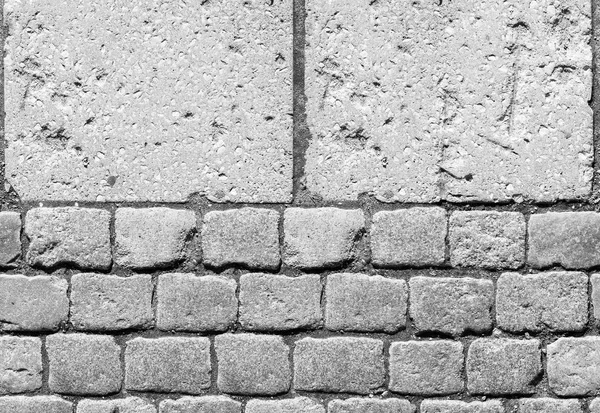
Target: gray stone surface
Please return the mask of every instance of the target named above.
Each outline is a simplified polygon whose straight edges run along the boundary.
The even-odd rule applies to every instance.
[[[557,264],[567,269],[584,269],[600,265],[600,214],[593,212],[547,212],[549,213],[531,215],[528,227],[528,263],[537,268],[550,267]]]
[[[367,192],[382,201],[429,202],[444,199],[460,202],[534,199],[540,201],[581,198],[589,194],[592,178],[592,113],[588,103],[591,93],[590,2],[586,0],[570,0],[557,5],[551,0],[543,0],[533,3],[516,0],[463,0],[439,3],[416,1],[401,7],[389,1],[369,2],[337,0],[307,2],[306,41],[306,66],[307,126],[311,133],[305,169],[307,189],[329,200],[352,200]]]
[[[118,208],[115,214],[115,262],[120,265],[137,269],[171,266],[185,259],[191,251],[191,244],[196,226],[196,219],[193,211],[160,207],[152,208]]]
[[[63,279],[51,276],[41,276],[29,277],[22,275],[10,275],[0,275],[0,331],[16,332],[21,331],[56,331],[62,323],[67,321],[69,310],[69,300],[67,296],[68,282]]]
[[[560,338],[547,346],[547,372],[550,389],[559,396],[585,396],[594,395],[600,392],[600,338],[596,336],[568,338]]]
[[[546,397],[542,397],[540,398],[522,399],[517,401],[517,413],[583,413],[583,410],[579,401],[575,399],[567,400],[554,399]]]
[[[491,280],[468,278],[417,277],[409,279],[410,297],[410,316],[419,332],[449,334],[458,336],[467,333],[481,334],[489,332],[492,327],[492,316],[491,311],[493,303],[494,286]]]
[[[453,394],[462,391],[464,387],[462,375],[464,360],[462,343],[458,342],[436,340],[434,341],[417,341],[393,342],[390,347],[389,371],[390,375],[389,389],[394,392],[402,394],[428,396],[437,396]]]
[[[120,391],[123,376],[120,358],[121,349],[115,342],[114,338],[109,336],[77,334],[59,334],[50,335],[46,339],[46,349],[49,360],[49,375],[48,384],[51,391],[57,393],[73,395],[109,395]]]
[[[496,293],[496,318],[498,326],[502,329],[513,332],[539,332],[546,330],[562,332],[569,331],[580,331],[585,329],[588,321],[588,278],[586,274],[579,272],[549,272],[547,273],[522,275],[517,273],[505,273],[500,276],[497,282]]]
[[[36,396],[32,397],[22,396],[8,396],[4,397],[0,397],[0,413],[73,413],[73,404],[70,402],[55,396]]]
[[[600,274],[592,274],[590,277],[590,282],[591,286],[590,293],[590,299],[592,307],[593,315],[597,324],[600,323]]]
[[[277,269],[281,263],[279,240],[279,214],[276,210],[253,208],[244,208],[231,210],[208,212],[204,217],[202,229],[202,246],[203,260],[206,265],[216,267],[221,267],[229,265],[241,264],[254,269]]]
[[[316,401],[307,397],[295,397],[295,398],[280,400],[258,400],[256,399],[248,401],[245,409],[245,413],[325,413],[325,407]]]
[[[296,390],[329,392],[342,392],[362,394],[368,394],[380,391],[385,383],[385,374],[383,354],[383,341],[369,338],[343,337],[322,339],[306,338],[297,341],[293,355],[294,363],[294,386]]]
[[[446,239],[448,227],[448,221],[446,211],[442,208],[435,207],[429,208],[417,207],[392,211],[381,211],[374,214],[372,225],[370,230],[372,261],[374,265],[379,267],[434,266],[441,265],[445,262],[446,244]]]
[[[194,397],[187,396],[174,400],[163,400],[160,404],[160,413],[241,413],[242,407],[241,403],[225,396],[214,396]]]
[[[135,0],[124,3],[114,0],[98,3],[85,0],[59,4],[53,1],[10,1],[4,8],[6,23],[11,27],[5,58],[6,93],[7,177],[23,200],[150,201],[180,202],[197,193],[222,202],[290,202],[292,187],[292,1],[200,2],[163,3]]]
[[[484,338],[474,340],[469,347],[466,361],[467,385],[469,393],[474,394],[494,395],[531,394],[535,393],[535,385],[542,368],[540,346],[540,342],[536,339],[527,340]]]
[[[127,342],[125,353],[125,386],[126,390],[153,392],[199,394],[210,387],[211,376],[210,343],[209,339],[204,337],[163,337],[155,339],[136,338]]]
[[[215,337],[215,347],[218,363],[217,385],[220,391],[225,393],[245,395],[273,395],[285,393],[290,389],[291,375],[291,368],[289,360],[289,348],[284,342],[282,337],[276,336],[248,334],[226,334]]]
[[[291,277],[280,275],[255,273],[241,275],[239,298],[240,302],[239,315],[239,322],[243,329],[261,331],[279,331],[303,328],[316,328],[320,326],[322,321],[321,306],[321,296],[323,288],[319,275],[313,274]]]
[[[481,402],[480,401],[466,402],[454,400],[425,400],[421,403],[420,410],[421,413],[504,413],[505,411],[501,401],[497,400],[493,400]]]
[[[394,399],[379,399],[357,398],[350,398],[343,400],[333,400],[328,403],[328,412],[331,413],[414,413],[416,409],[408,400]]]
[[[0,394],[10,394],[32,392],[41,388],[42,384],[42,343],[40,339],[36,337],[18,337],[4,336],[0,338]]]
[[[105,274],[75,274],[71,280],[71,298],[70,321],[74,328],[78,330],[99,331],[109,331],[138,328],[147,328],[152,326],[154,318],[152,307],[153,286],[151,275],[134,275],[127,277]]]
[[[187,331],[225,331],[234,324],[237,318],[238,306],[236,295],[236,281],[224,277],[208,275],[199,277],[194,274],[173,273],[171,274],[162,274],[158,277],[156,314],[157,320],[157,327],[162,330]]]
[[[327,267],[336,267],[356,257],[357,240],[364,230],[365,221],[362,210],[349,210],[327,207],[314,209],[292,208],[286,209],[284,215],[284,241],[283,260],[285,264],[306,269],[313,269]]]
[[[0,214],[0,266],[10,266],[14,265],[14,261],[21,255],[21,242],[20,238],[21,232],[21,220],[20,213],[16,212],[2,211]]]
[[[450,217],[449,228],[450,261],[452,266],[463,267],[475,267],[493,269],[509,268],[514,269],[520,267],[525,261],[525,243],[526,225],[524,217],[521,213],[515,212],[481,211],[454,211]]]
[[[128,397],[123,399],[103,400],[82,400],[77,405],[77,413],[155,413],[158,411],[151,401],[142,399],[137,397]]]
[[[328,274],[325,292],[326,301],[325,308],[325,327],[330,330],[337,330],[367,332],[381,332],[394,333],[406,326],[408,291],[406,281],[399,279],[385,278],[379,275],[371,275],[352,273]]]
[[[70,207],[58,207],[56,208],[35,208],[28,211],[25,218],[24,232],[31,241],[27,253],[27,262],[31,265],[49,268],[61,265],[74,265],[83,269],[93,269],[104,270],[109,269],[112,261],[109,230],[110,224],[110,215],[109,211],[98,209]]]
[[[591,401],[589,405],[589,409],[590,413],[600,413],[600,398],[596,398]]]

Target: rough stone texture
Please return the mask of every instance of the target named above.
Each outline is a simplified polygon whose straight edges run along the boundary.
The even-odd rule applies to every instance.
[[[534,398],[530,399],[522,399],[517,402],[517,413],[583,413],[582,407],[578,400],[563,400],[548,398]]]
[[[593,212],[547,212],[549,213],[531,215],[528,228],[528,263],[537,268],[550,267],[557,264],[569,269],[583,269],[600,265],[600,214]]]
[[[505,413],[505,411],[501,401],[497,400],[486,401],[484,402],[476,401],[468,403],[467,402],[452,400],[425,400],[421,403],[420,410],[421,413]]]
[[[157,411],[156,407],[149,401],[136,397],[129,397],[124,399],[106,400],[83,400],[78,403],[77,408],[77,413],[156,413]]]
[[[0,338],[0,394],[11,394],[37,391],[42,385],[42,344],[40,338],[28,337],[17,337],[5,336]]]
[[[186,396],[175,400],[163,400],[160,404],[160,413],[241,413],[241,403],[225,396],[215,396],[193,397]]]
[[[233,394],[250,395],[274,395],[284,393],[290,389],[291,375],[291,369],[289,359],[289,348],[280,337],[274,336],[247,334],[225,334],[215,337],[215,347],[218,363],[217,385],[220,391]]]
[[[467,278],[455,278],[425,277],[417,276],[409,279],[410,297],[410,316],[419,332],[424,333],[438,333],[449,334],[458,336],[467,333],[481,334],[489,332],[492,327],[492,321],[491,310],[493,303],[494,286],[491,280]]]
[[[483,338],[474,341],[469,347],[466,361],[467,385],[469,393],[474,394],[498,395],[521,394],[533,394],[535,390],[535,385],[542,368],[540,346],[540,342],[535,340],[493,339]]]
[[[14,332],[19,331],[56,331],[62,323],[67,321],[69,310],[69,300],[67,296],[68,285],[66,280],[51,276],[41,276],[29,277],[21,275],[0,275],[0,331]]]
[[[157,327],[162,330],[187,331],[224,331],[234,324],[237,317],[238,305],[236,295],[237,284],[234,280],[218,276],[198,276],[191,274],[172,273],[174,274],[159,274],[157,290]]]
[[[330,330],[339,330],[369,332],[377,332],[381,331],[389,333],[395,332],[406,326],[406,318],[408,295],[408,289],[405,280],[385,278],[379,275],[370,275],[351,273],[344,274],[331,274],[327,276],[327,282],[325,290],[326,301],[325,310],[325,327]]]
[[[0,266],[12,266],[14,262],[21,254],[21,242],[20,238],[21,232],[21,222],[20,213],[4,211],[0,213]]]
[[[36,396],[32,397],[22,396],[9,396],[5,397],[0,397],[0,413],[73,413],[73,405],[72,403],[55,396]]]
[[[307,189],[329,200],[351,200],[366,192],[383,201],[428,202],[444,199],[461,202],[535,199],[539,201],[580,198],[589,194],[592,176],[592,113],[588,103],[591,93],[590,2],[586,0],[566,0],[558,5],[552,0],[541,0],[532,4],[518,0],[464,0],[439,3],[416,1],[401,7],[389,0],[370,2],[335,0],[307,2],[306,41],[306,65],[307,125],[311,133],[305,167]]]
[[[600,390],[600,350],[600,337],[565,338],[560,338],[547,346],[547,368],[548,382],[552,391],[560,396],[587,396],[597,394]]]
[[[163,207],[141,209],[129,208],[118,208],[115,214],[115,230],[116,234],[115,247],[115,260],[118,265],[139,269],[158,267],[167,267],[185,259],[196,227],[196,219],[193,211],[187,210],[172,209]]]
[[[241,264],[254,269],[277,269],[280,264],[279,227],[279,213],[275,210],[252,208],[243,208],[234,210],[208,212],[204,217],[204,221],[202,229],[202,244],[203,260],[206,265],[216,267],[221,267],[234,264]]]
[[[446,240],[448,223],[446,211],[442,208],[435,207],[429,208],[418,207],[391,211],[381,211],[374,214],[370,232],[372,259],[373,265],[380,267],[431,266],[442,265],[445,261]]]
[[[245,2],[167,2],[134,0],[124,3],[114,0],[98,3],[82,0],[60,5],[53,1],[10,1],[4,6],[5,21],[10,27],[5,60],[6,92],[7,178],[24,200],[149,201],[182,202],[194,193],[205,194],[212,200],[227,202],[290,202],[292,187],[292,4],[289,0],[270,3],[256,0]]]
[[[294,363],[294,386],[295,390],[334,392],[344,392],[362,394],[367,394],[379,391],[385,383],[384,374],[383,341],[367,338],[337,337],[324,339],[305,338],[297,341],[293,355]]]
[[[48,384],[51,391],[58,393],[74,395],[106,395],[119,392],[123,376],[120,358],[121,350],[112,337],[96,335],[74,334],[56,334],[46,337],[46,348],[50,365]]]
[[[210,357],[210,342],[208,338],[202,337],[164,337],[156,339],[137,338],[127,342],[125,353],[125,386],[126,390],[160,392],[169,392],[197,394],[210,387],[211,362]]]
[[[347,210],[327,207],[310,209],[294,208],[286,208],[284,215],[284,244],[283,259],[285,264],[306,269],[338,266],[356,257],[356,247],[357,241],[364,229],[365,222],[363,212],[359,210]]]
[[[30,265],[50,268],[60,265],[74,265],[83,269],[92,269],[105,270],[109,269],[112,261],[109,230],[110,222],[110,212],[99,209],[68,207],[60,207],[58,208],[34,208],[26,213],[24,232],[30,240],[27,256],[27,261]]]
[[[409,401],[397,399],[378,399],[356,398],[350,398],[345,400],[333,400],[328,403],[328,412],[331,413],[414,413],[416,409]]]
[[[586,328],[588,317],[588,277],[584,273],[576,272],[550,272],[548,273],[523,275],[516,273],[506,273],[501,275],[497,282],[496,297],[496,318],[498,326],[502,329],[513,332],[540,332],[545,329],[562,332],[567,331],[580,331]]]
[[[417,341],[397,342],[391,343],[389,364],[390,378],[389,389],[394,392],[403,394],[431,396],[438,395],[447,395],[460,392],[464,387],[462,376],[464,358],[462,344],[458,342],[435,340],[437,341]]]
[[[520,267],[525,261],[525,241],[526,225],[524,217],[521,213],[515,212],[481,211],[456,211],[450,216],[449,229],[450,259],[452,266],[465,267],[474,267],[494,269],[508,268],[513,269]]]
[[[153,284],[150,275],[133,275],[129,277],[122,277],[106,274],[75,274],[71,280],[71,300],[70,321],[75,329],[84,330],[111,331],[115,330],[151,327],[154,319],[152,307]]]
[[[239,322],[243,329],[261,331],[279,331],[303,328],[315,328],[320,326],[322,320],[321,303],[322,286],[319,275],[304,275],[297,277],[290,277],[278,275],[254,273],[256,274],[244,274],[240,279],[240,295]]]
[[[597,399],[592,400],[589,405],[589,409],[590,413],[600,413],[600,398],[595,398]]]
[[[591,289],[590,298],[593,310],[593,315],[595,319],[597,324],[600,323],[600,274],[591,274],[590,279]]]
[[[306,397],[294,397],[296,398],[281,400],[249,400],[245,409],[245,413],[325,413],[325,407],[318,402]]]

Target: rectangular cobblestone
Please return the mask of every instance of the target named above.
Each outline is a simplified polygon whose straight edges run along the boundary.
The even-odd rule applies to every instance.
[[[426,208],[417,207],[392,211],[381,211],[374,214],[370,232],[372,257],[373,265],[380,267],[429,266],[439,266],[445,263],[446,238],[448,227],[448,219],[445,209],[436,207]]]
[[[596,336],[588,337],[560,338],[547,346],[547,371],[549,387],[556,394],[561,397],[572,396],[587,396],[599,394],[600,390],[600,338]]]
[[[492,330],[492,318],[491,311],[493,303],[493,294],[494,290],[492,281],[488,280],[469,278],[424,277],[418,276],[409,279],[410,297],[410,316],[419,332],[424,333],[439,333],[459,336],[468,333],[482,334]]]
[[[541,397],[543,398],[522,399],[517,402],[517,413],[583,413],[583,410],[579,401],[574,399],[570,400],[564,400]]]
[[[590,277],[590,282],[591,286],[590,293],[590,298],[593,314],[596,321],[596,325],[600,323],[600,274],[592,274]]]
[[[136,338],[127,342],[125,353],[125,388],[130,391],[199,394],[210,387],[211,371],[210,348],[210,342],[208,338],[200,337],[163,337],[154,339]]]
[[[359,210],[347,210],[327,207],[310,209],[294,208],[286,209],[284,215],[284,241],[283,260],[286,265],[307,269],[337,267],[357,257],[357,242],[364,230],[365,222],[363,212]]]
[[[0,397],[0,413],[73,413],[73,405],[71,402],[55,396],[36,396],[32,397],[24,396],[7,396],[3,397]]]
[[[244,274],[240,279],[240,295],[239,322],[244,330],[265,331],[279,331],[306,328],[318,328],[322,322],[321,305],[321,296],[323,287],[319,275],[304,275],[297,277],[292,277],[269,274],[253,273],[255,274]]]
[[[328,403],[328,413],[415,413],[416,409],[408,400],[396,399],[379,399],[357,398],[351,398],[343,400],[333,400]]]
[[[325,413],[325,407],[316,401],[307,397],[294,397],[296,398],[281,400],[249,400],[245,409],[245,413]]]
[[[163,207],[155,207],[153,208],[118,208],[115,214],[115,262],[119,265],[136,269],[146,269],[158,267],[170,267],[186,259],[192,251],[192,242],[196,227],[196,219],[193,211],[167,208]]]
[[[120,358],[121,349],[115,342],[113,337],[97,335],[75,334],[62,334],[58,333],[47,337],[46,342],[46,348],[49,360],[49,375],[48,384],[51,391],[62,394],[75,395],[93,395],[102,396],[116,393],[120,391],[123,376]]]
[[[69,300],[67,296],[68,284],[66,280],[51,276],[39,276],[29,277],[22,275],[0,275],[0,331],[16,332],[21,331],[57,331],[60,325],[67,321],[69,310]]]
[[[51,268],[58,266],[74,265],[82,269],[106,270],[110,268],[112,261],[109,230],[110,226],[110,214],[107,210],[71,207],[59,207],[57,208],[33,208],[26,213],[24,231],[30,242],[26,258],[29,265]]]
[[[600,265],[600,214],[593,212],[547,212],[549,213],[531,215],[528,228],[528,263],[535,267],[542,268],[560,265],[567,269],[584,269]]]
[[[195,397],[185,396],[175,400],[164,400],[160,402],[160,406],[159,413],[241,413],[242,409],[242,403],[225,396],[211,396]]]
[[[247,395],[275,395],[285,393],[290,389],[291,375],[291,368],[289,360],[289,348],[280,336],[275,336],[251,334],[225,334],[215,337],[215,347],[218,363],[217,386],[221,392],[232,394]]]
[[[540,332],[544,330],[563,332],[573,332],[585,329],[588,319],[588,278],[584,273],[576,272],[550,272],[546,273],[521,275],[517,273],[506,273],[501,275],[497,281],[496,302],[496,315],[498,326],[502,329],[513,332]]]
[[[338,331],[381,332],[394,333],[405,327],[408,295],[408,289],[405,280],[385,278],[379,275],[371,275],[352,273],[327,275],[327,282],[325,290],[326,303],[325,308],[325,327],[330,330]]]
[[[542,369],[540,343],[537,339],[526,340],[482,338],[474,341],[469,347],[466,360],[467,386],[469,393],[475,395],[498,395],[531,394],[535,393],[535,386]]]
[[[462,376],[464,360],[462,343],[457,342],[437,340],[435,341],[417,341],[393,342],[390,347],[389,371],[390,377],[389,389],[396,393],[408,395],[435,396],[455,394],[463,390],[464,386]]]
[[[589,409],[590,413],[600,413],[600,398],[596,398],[592,400],[589,405]]]
[[[481,402],[481,401],[466,402],[454,400],[424,400],[420,406],[420,413],[505,413],[505,410],[501,401],[497,400],[493,400]]]
[[[21,256],[21,217],[19,212],[3,211],[0,214],[0,266],[12,266],[15,264],[15,260]]]
[[[97,331],[113,331],[117,330],[147,328],[152,326],[154,318],[152,307],[153,285],[150,275],[135,275],[124,277],[106,274],[75,274],[71,280],[71,298],[70,320],[74,328],[78,330]]]
[[[238,264],[253,269],[267,269],[276,270],[280,264],[279,227],[279,214],[276,210],[253,208],[244,208],[231,210],[208,212],[204,217],[202,229],[202,244],[203,260],[206,265],[213,267],[221,267]]]
[[[521,213],[515,212],[481,211],[454,211],[450,217],[449,228],[450,261],[453,267],[473,267],[493,269],[509,268],[513,269],[521,267],[525,260],[525,241],[526,225],[524,217]]]
[[[234,280],[219,276],[208,275],[204,276],[197,276],[193,274],[172,273],[159,275],[157,290],[157,326],[160,330],[187,331],[193,332],[206,331],[224,331],[234,324],[237,318],[238,306],[236,295],[237,284]]]
[[[38,391],[42,386],[42,343],[39,337],[22,337],[4,336],[0,338],[0,394],[14,394]]]
[[[123,399],[103,400],[83,400],[78,403],[76,413],[157,413],[157,410],[151,401],[142,399],[137,397],[128,397]]]
[[[369,338],[337,337],[324,339],[305,338],[297,341],[293,355],[294,365],[294,390],[330,392],[343,392],[361,394],[367,394],[380,391],[384,384],[384,374],[383,341]]]

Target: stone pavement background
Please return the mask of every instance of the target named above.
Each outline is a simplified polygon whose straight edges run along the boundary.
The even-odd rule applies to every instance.
[[[394,2],[387,0],[156,0],[108,1],[3,0],[3,127],[0,237],[0,413],[267,413],[502,413],[600,413],[600,204],[597,156],[600,114],[597,62],[599,7],[591,0],[421,0]]]

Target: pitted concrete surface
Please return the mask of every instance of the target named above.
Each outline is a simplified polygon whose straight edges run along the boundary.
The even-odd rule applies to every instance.
[[[292,176],[292,0],[201,1],[127,0],[57,2],[52,0],[6,0],[4,10],[8,31],[5,62],[6,97],[7,178],[23,200],[148,201],[185,201],[191,194],[200,193],[215,201],[256,202],[286,202],[291,200]]]
[[[366,192],[383,201],[430,202],[445,199],[457,202],[523,200],[548,201],[583,198],[591,189],[592,169],[592,112],[588,104],[591,94],[591,2],[583,0],[500,1],[496,0],[416,1],[396,3],[390,0],[307,0],[306,43],[306,71],[307,121],[311,136],[306,156],[305,183],[308,190],[330,200],[351,200]]]

